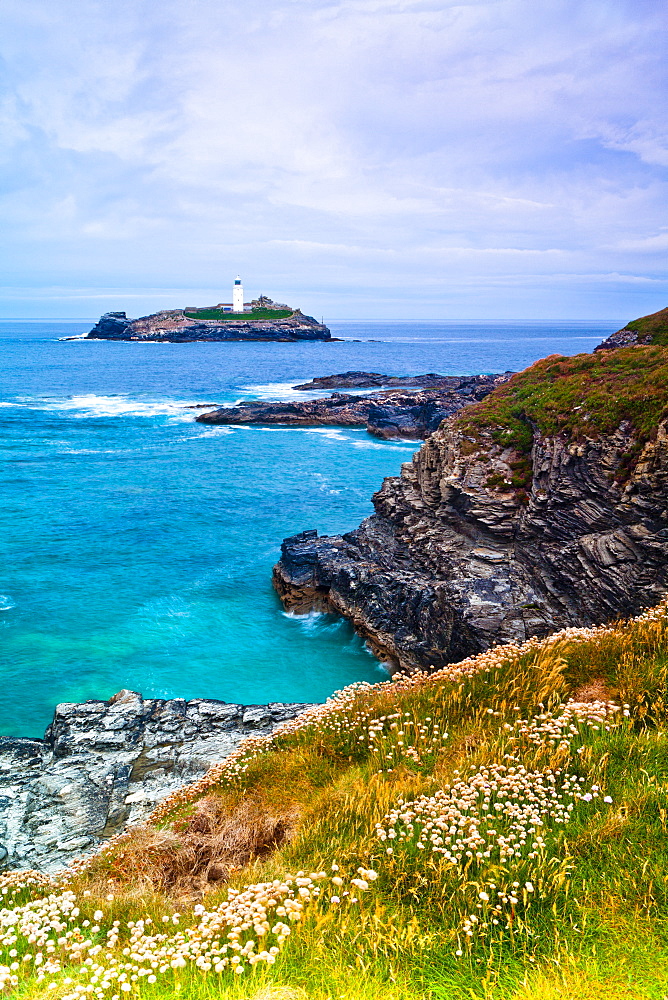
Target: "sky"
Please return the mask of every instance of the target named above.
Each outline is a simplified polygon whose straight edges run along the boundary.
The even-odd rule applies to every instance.
[[[4,0],[0,8],[0,317],[94,317],[113,308],[138,316],[156,309],[227,301],[237,272],[249,297],[263,293],[321,318],[629,319],[668,306],[668,66],[667,7],[656,0],[191,0]]]

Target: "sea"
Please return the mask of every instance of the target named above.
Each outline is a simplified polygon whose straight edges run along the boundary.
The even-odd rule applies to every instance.
[[[547,354],[569,355],[589,351],[623,322],[330,321],[335,343],[117,343],[64,338],[86,333],[94,321],[0,320],[0,444],[3,468],[0,513],[0,735],[42,736],[58,702],[107,699],[124,687],[150,698],[212,698],[244,703],[318,702],[353,681],[380,681],[387,675],[346,621],[329,614],[285,614],[270,582],[282,538],[309,528],[326,535],[351,530],[372,513],[371,495],[410,458],[420,442],[376,440],[361,429],[205,426],[195,422],[197,403],[229,405],[241,400],[309,398],[291,387],[317,376],[358,369],[397,375],[424,373],[471,374],[520,370]]]

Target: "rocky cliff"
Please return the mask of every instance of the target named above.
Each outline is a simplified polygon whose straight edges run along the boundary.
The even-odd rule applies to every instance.
[[[298,704],[242,705],[202,699],[145,700],[136,692],[122,691],[109,701],[59,704],[44,739],[0,738],[0,867],[56,871],[131,824],[142,821],[166,794],[199,778],[210,766],[224,758],[248,735],[269,733],[283,721],[311,706]]]
[[[218,341],[279,341],[286,342],[310,340],[329,341],[333,339],[327,327],[298,310],[283,318],[254,318],[252,313],[244,314],[244,318],[208,319],[197,319],[187,315],[183,310],[166,310],[138,319],[129,319],[124,312],[110,312],[103,315],[86,337],[90,339],[171,342]]]
[[[373,500],[376,513],[348,535],[319,538],[314,529],[285,540],[274,574],[275,585],[287,608],[303,610],[316,606],[348,617],[380,658],[407,669],[437,667],[501,641],[542,635],[561,627],[605,622],[657,603],[668,588],[668,350],[649,345],[566,358],[552,357],[515,376],[485,399],[445,421],[395,478],[386,479]]]

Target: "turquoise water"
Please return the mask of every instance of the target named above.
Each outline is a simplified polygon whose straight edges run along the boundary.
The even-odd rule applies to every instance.
[[[620,323],[580,324],[331,323],[334,334],[348,339],[339,344],[119,344],[57,340],[89,329],[90,323],[0,322],[0,409],[3,497],[0,513],[0,641],[2,645],[0,734],[41,735],[58,701],[109,697],[122,686],[160,697],[211,697],[244,702],[319,700],[353,680],[380,680],[385,673],[345,622],[327,615],[286,616],[270,584],[282,537],[315,526],[322,534],[350,530],[372,511],[370,495],[411,456],[418,444],[377,442],[362,430],[205,427],[196,423],[188,404],[256,398],[305,398],[289,387],[316,375],[358,368],[402,374],[430,371],[470,373],[521,368],[550,352],[570,354],[590,349]]]

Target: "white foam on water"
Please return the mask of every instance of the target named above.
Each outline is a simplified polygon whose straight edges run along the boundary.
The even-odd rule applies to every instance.
[[[54,453],[61,455],[109,455],[132,454],[144,452],[157,452],[172,448],[177,444],[183,443],[187,444],[195,440],[229,434],[233,433],[233,428],[222,427],[213,428],[197,433],[176,437],[171,437],[166,440],[160,439],[132,448],[109,448],[103,449],[87,448],[75,449],[77,448],[58,447],[54,448]]]
[[[304,384],[303,380],[301,383],[285,383],[281,382],[242,386],[241,389],[250,395],[243,397],[243,401],[248,401],[249,396],[276,402],[297,400],[303,402],[315,399],[327,398],[335,392],[340,392],[351,395],[367,395],[378,387],[368,388],[346,388],[338,389],[324,388],[309,390],[295,390],[292,385],[299,384]]]
[[[187,443],[191,441],[206,438],[222,436],[228,435],[233,433],[233,428],[228,426],[215,427],[199,432],[195,432],[186,436],[170,438],[165,446],[170,448],[173,444],[180,443]]]
[[[382,441],[370,439],[363,428],[344,428],[335,426],[315,427],[310,427],[283,425],[228,425],[230,430],[237,429],[267,433],[316,434],[331,440],[347,443],[358,449],[389,449],[402,454],[413,454],[422,444],[422,440],[417,440],[413,443],[404,441],[398,442],[396,440]],[[363,436],[359,438],[354,436],[356,431]]]
[[[325,617],[332,618],[326,612],[317,610],[311,610],[304,613],[299,613],[292,611],[286,611],[282,612],[283,617],[293,621],[306,633],[310,633],[316,630],[322,619]]]
[[[194,434],[187,438],[179,439],[184,441],[199,438],[204,438],[228,435],[233,434],[233,427],[229,426],[220,426],[218,427],[214,427],[196,434]]]
[[[142,417],[168,416],[175,422],[194,422],[194,414],[188,407],[188,401],[179,401],[163,399],[150,400],[133,398],[127,395],[99,395],[91,393],[58,398],[54,397],[22,397],[14,404],[30,409],[36,409],[44,411],[69,413],[76,418],[95,418],[131,416]]]
[[[265,432],[276,433],[289,433],[296,430],[300,430],[300,428],[291,427],[291,426],[286,425],[284,426],[259,426],[255,429]]]
[[[292,399],[303,395],[293,389],[294,382],[276,382],[273,383],[246,385],[240,387],[244,392],[251,393],[264,399],[274,399],[282,397],[286,399]]]
[[[416,440],[414,444],[400,444],[390,441],[383,442],[368,440],[363,440],[359,441],[351,441],[353,447],[365,450],[372,449],[390,449],[397,452],[404,453],[413,453],[418,450],[421,444],[421,440]]]
[[[9,610],[15,607],[15,603],[12,598],[7,595],[0,595],[0,611],[4,611]]]
[[[305,433],[318,434],[330,440],[343,441],[349,441],[351,440],[342,430],[335,427],[317,427],[313,428],[299,428]]]
[[[237,430],[244,430],[262,433],[274,433],[301,434],[314,432],[319,433],[324,433],[329,437],[334,437],[338,440],[349,440],[336,428],[310,428],[298,426],[284,425],[253,425],[236,424],[232,425],[225,425],[230,431]]]

